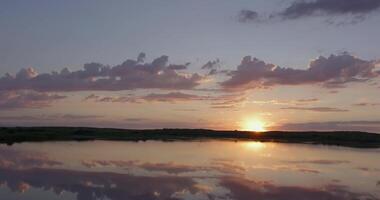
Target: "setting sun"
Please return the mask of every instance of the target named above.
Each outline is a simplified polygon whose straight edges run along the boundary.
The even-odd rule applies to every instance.
[[[243,130],[250,131],[261,132],[266,131],[265,127],[265,123],[263,121],[256,119],[248,119],[244,121],[242,128]]]

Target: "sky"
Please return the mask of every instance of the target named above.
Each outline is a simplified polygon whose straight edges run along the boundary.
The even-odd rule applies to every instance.
[[[380,0],[234,0],[195,0],[191,1],[177,0],[119,0],[106,1],[96,0],[33,0],[1,0],[0,8],[0,126],[86,126],[142,129],[147,128],[198,128],[250,130],[354,130],[380,132],[380,44]]]

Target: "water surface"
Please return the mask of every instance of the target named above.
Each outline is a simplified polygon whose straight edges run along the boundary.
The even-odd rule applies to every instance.
[[[64,142],[24,143],[11,146],[0,145],[0,199],[30,199],[93,200],[98,199],[119,200],[134,199],[139,200],[162,199],[208,199],[212,200],[225,199],[247,200],[258,199],[279,199],[284,200],[305,199],[309,200],[332,199],[380,199],[380,149],[358,149],[342,147],[315,145],[244,142],[211,141],[207,142],[124,142],[94,141],[92,142]]]

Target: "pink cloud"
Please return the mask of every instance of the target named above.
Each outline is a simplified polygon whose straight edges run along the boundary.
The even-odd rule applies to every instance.
[[[127,60],[119,65],[113,66],[109,66],[97,63],[84,64],[84,69],[70,72],[66,67],[59,72],[45,73],[39,74],[32,68],[22,69],[14,76],[7,74],[0,79],[0,90],[17,90],[26,89],[40,91],[84,91],[93,90],[114,91],[152,88],[159,89],[191,89],[199,85],[203,78],[202,76],[196,73],[188,74],[178,72],[186,69],[189,63],[183,64],[168,64],[169,61],[168,56],[162,56],[153,60],[151,63],[144,63],[145,54],[140,54],[137,60]]]
[[[0,91],[0,110],[12,109],[25,108],[40,108],[44,107],[51,106],[52,103],[66,98],[66,96],[56,94],[52,94],[43,92],[27,91]]]
[[[310,62],[309,67],[306,69],[285,68],[274,65],[249,56],[244,57],[237,69],[228,73],[229,78],[220,84],[225,89],[230,89],[241,90],[261,88],[267,88],[282,85],[295,85],[318,84],[328,88],[337,87],[344,87],[347,83],[356,82],[364,82],[373,78],[378,77],[379,73],[375,72],[375,62],[359,59],[347,53],[344,53],[340,55],[331,55],[328,57],[321,56]]]

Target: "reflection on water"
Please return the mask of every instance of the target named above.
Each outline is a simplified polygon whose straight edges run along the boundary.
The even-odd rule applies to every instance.
[[[162,199],[208,199],[212,200],[225,199],[247,200],[258,199],[279,199],[284,200],[305,199],[309,200],[334,199],[380,199],[380,162],[378,149],[355,149],[339,147],[251,142],[141,142],[137,143],[125,142],[94,141],[96,142],[26,143],[9,146],[0,145],[0,199],[61,199],[94,200],[98,199],[119,200],[134,199],[139,200]]]

